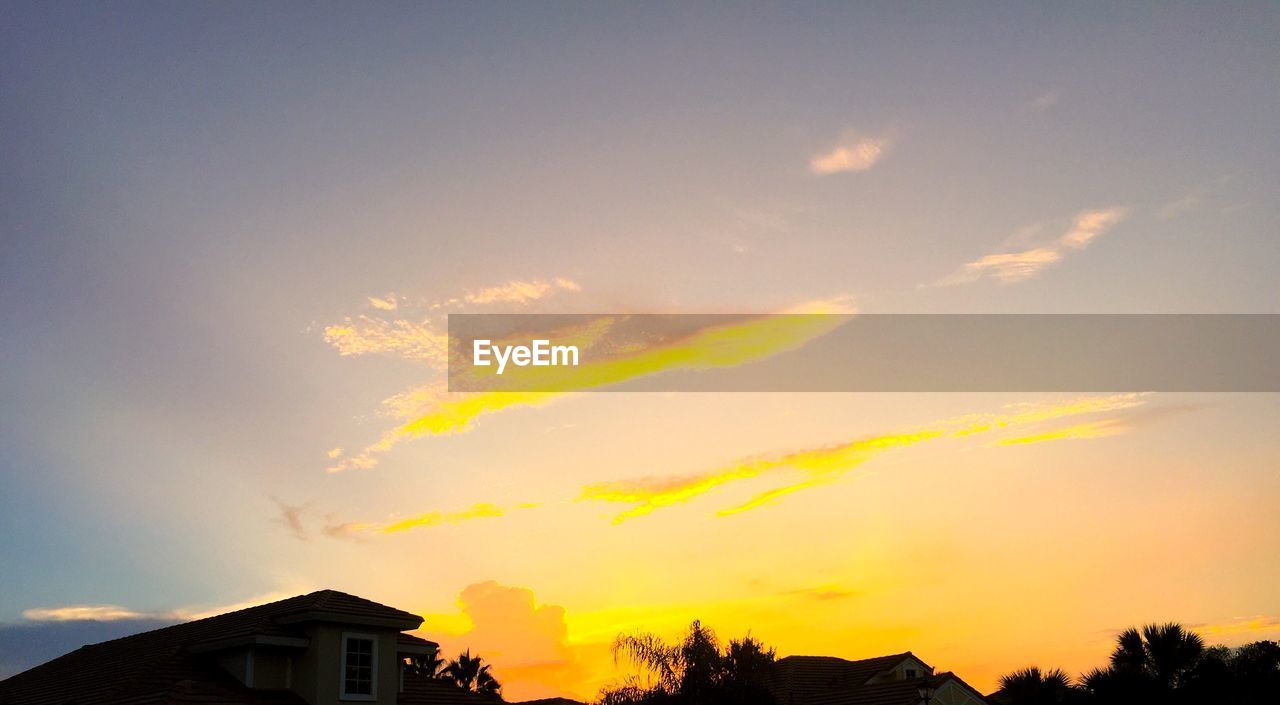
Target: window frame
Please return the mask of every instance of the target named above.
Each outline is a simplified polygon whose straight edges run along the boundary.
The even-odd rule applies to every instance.
[[[378,636],[374,634],[351,632],[342,632],[340,641],[339,662],[339,699],[347,701],[376,701],[378,686]],[[348,652],[348,645],[351,640],[363,640],[371,642],[370,687],[370,693],[348,693],[346,673]]]

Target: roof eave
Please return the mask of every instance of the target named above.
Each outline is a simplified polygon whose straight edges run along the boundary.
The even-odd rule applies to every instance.
[[[279,624],[330,623],[392,628],[402,631],[417,629],[423,622],[422,617],[400,618],[354,615],[348,613],[318,610],[313,610],[277,617],[274,621]]]

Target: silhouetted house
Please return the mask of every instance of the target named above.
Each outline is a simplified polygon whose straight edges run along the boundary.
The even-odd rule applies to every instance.
[[[911,653],[899,654],[852,661],[835,657],[813,656],[789,656],[778,660],[767,684],[778,705],[919,705],[925,702],[920,690],[927,689],[929,705],[982,705],[986,702],[981,694],[952,673],[935,674],[933,669]]]
[[[495,699],[473,694],[446,683],[404,673],[403,659],[416,656],[435,656],[437,644],[402,632],[420,627],[420,616],[341,592],[326,590],[84,647],[0,682],[0,705],[354,705],[491,705]]]

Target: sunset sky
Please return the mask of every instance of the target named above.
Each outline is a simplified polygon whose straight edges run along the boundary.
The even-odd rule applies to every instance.
[[[1069,394],[615,393],[451,397],[441,390],[447,313],[1280,313],[1280,11],[1274,3],[1016,8],[561,4],[326,5],[129,3],[0,5],[0,629],[0,678],[26,666],[20,634],[75,648],[108,621],[118,632],[321,588],[340,589],[424,615],[422,635],[492,660],[510,698],[592,695],[616,673],[607,646],[620,630],[674,632],[698,617],[727,637],[750,632],[785,653],[864,657],[909,650],[988,693],[1002,672],[1034,664],[1078,672],[1102,663],[1119,628],[1177,619],[1219,644],[1280,637],[1280,396],[1097,390]]]

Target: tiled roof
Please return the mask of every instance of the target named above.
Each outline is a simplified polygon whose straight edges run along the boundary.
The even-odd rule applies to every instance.
[[[400,633],[397,640],[399,645],[404,646],[412,646],[439,647],[438,643],[412,635],[404,633]]]
[[[910,652],[858,660],[848,660],[835,657],[817,656],[789,656],[778,660],[767,685],[779,705],[917,705],[920,700],[917,688],[925,681],[935,688],[954,682],[967,691],[979,702],[983,702],[982,695],[951,673],[936,674],[923,678],[892,680],[870,683],[876,676],[886,673],[908,659],[924,662]]]
[[[398,698],[398,705],[501,705],[502,699],[470,692],[448,682],[418,675],[405,674],[404,687]]]
[[[778,660],[767,685],[780,705],[807,705],[814,694],[825,693],[834,689],[854,688],[862,685],[876,675],[892,668],[907,658],[915,658],[910,652],[858,660],[848,660],[836,657],[818,656],[789,656]]]
[[[983,702],[982,695],[974,690],[953,674],[948,672],[923,678],[889,681],[848,688],[840,688],[813,695],[806,701],[807,705],[916,705],[920,704],[919,687],[925,682],[936,690],[949,682],[954,682],[969,691],[978,702]]]
[[[325,590],[84,647],[0,682],[0,705],[53,705],[142,704],[166,702],[172,697],[186,697],[192,702],[260,702],[261,691],[245,691],[232,700],[221,700],[204,692],[210,688],[224,690],[235,687],[235,681],[214,671],[202,670],[191,656],[189,647],[250,636],[297,636],[299,631],[280,621],[307,615],[318,615],[396,621],[418,626],[421,617],[338,591]]]

